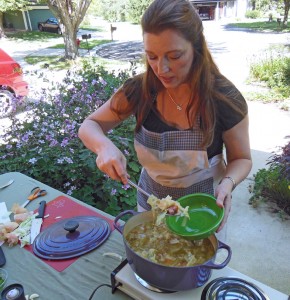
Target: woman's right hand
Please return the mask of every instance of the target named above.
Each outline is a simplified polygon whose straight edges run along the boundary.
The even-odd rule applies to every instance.
[[[80,127],[79,132],[79,137],[87,148],[97,154],[96,164],[99,169],[113,179],[120,181],[124,184],[127,184],[129,176],[126,170],[126,166],[127,164],[125,156],[107,136],[106,134],[111,130],[120,124],[125,118],[122,114],[122,117],[115,112],[112,111],[111,106],[111,100],[108,100],[94,112],[86,118]],[[120,91],[113,96],[123,102],[121,103],[126,103],[126,97]]]
[[[125,157],[123,153],[113,144],[112,145],[105,147],[100,151],[98,151],[98,153],[96,161],[97,167],[103,172],[108,175],[111,179],[119,181],[121,181],[125,186],[128,182],[128,178],[130,177],[127,172],[126,169],[127,162]]]

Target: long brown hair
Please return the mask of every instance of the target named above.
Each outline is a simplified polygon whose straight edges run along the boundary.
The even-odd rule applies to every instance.
[[[204,134],[203,146],[207,146],[211,144],[213,138],[216,119],[216,101],[225,101],[238,112],[244,114],[239,107],[234,104],[231,99],[237,95],[225,95],[220,91],[224,87],[232,85],[220,72],[213,60],[207,45],[203,32],[203,24],[197,12],[191,3],[187,0],[154,0],[147,9],[142,17],[141,22],[143,33],[149,33],[158,34],[167,29],[171,29],[180,33],[185,39],[191,43],[194,51],[194,59],[188,77],[188,82],[191,86],[192,93],[192,97],[187,108],[187,115],[190,126],[194,127],[198,115],[200,118],[200,127]],[[137,117],[136,131],[139,129],[152,105],[152,95],[157,93],[165,88],[156,76],[146,60],[146,72],[135,77],[127,81],[124,85],[122,90],[129,100],[129,109],[135,113]]]

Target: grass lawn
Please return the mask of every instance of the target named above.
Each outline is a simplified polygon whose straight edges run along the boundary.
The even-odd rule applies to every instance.
[[[97,46],[111,42],[111,40],[101,40],[91,39],[87,41],[81,40],[80,47],[80,49],[85,49],[85,50],[89,49],[90,50]],[[62,44],[58,44],[51,47],[48,48],[60,49],[64,49],[65,48],[63,42]]]
[[[250,22],[242,22],[230,23],[225,26],[227,28],[241,28],[255,30],[261,31],[284,32],[290,32],[290,25],[288,24],[286,28],[282,28],[282,26],[279,26],[277,22],[275,21],[270,22],[266,21],[256,21]]]
[[[87,25],[84,25],[80,26],[80,29],[91,31],[96,31],[103,32],[105,31],[104,27],[98,26]]]
[[[55,33],[44,32],[36,31],[19,31],[15,32],[6,32],[7,37],[11,38],[12,39],[17,39],[25,41],[32,41],[30,42],[39,41],[44,41],[42,42],[48,41],[52,39],[56,39],[62,37],[62,36]]]
[[[39,64],[39,67],[42,68],[46,68],[50,69],[50,65],[52,69],[57,70],[69,69],[71,66],[71,61],[62,59],[62,58],[63,57],[54,55],[52,56],[26,56],[25,59],[26,62],[32,65],[35,65]]]
[[[59,56],[55,55],[53,56],[26,56],[25,59],[26,62],[32,65],[37,65],[41,68],[45,68],[53,70],[67,70],[73,66],[79,63],[82,59],[82,57],[77,58],[75,61],[65,60],[63,56]],[[128,62],[113,60],[104,59],[99,57],[95,57],[95,59],[98,64],[98,65],[102,65],[106,70],[114,70],[118,65],[121,69],[125,68],[123,69],[129,68],[129,66]]]

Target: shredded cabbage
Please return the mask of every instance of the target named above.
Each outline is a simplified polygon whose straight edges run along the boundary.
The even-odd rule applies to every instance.
[[[19,224],[19,227],[14,230],[13,233],[17,235],[20,241],[20,247],[23,247],[30,244],[30,233],[31,229],[32,221],[37,215],[38,214],[33,214],[24,221]]]
[[[150,195],[150,196],[147,201],[147,202],[151,207],[153,212],[157,215],[156,220],[156,226],[160,225],[162,221],[168,213],[170,208],[174,207],[174,213],[171,215],[181,215],[187,217],[185,218],[189,218],[189,214],[188,212],[189,206],[183,207],[182,207],[178,201],[172,200],[172,197],[168,196],[164,198],[160,199],[153,195]]]

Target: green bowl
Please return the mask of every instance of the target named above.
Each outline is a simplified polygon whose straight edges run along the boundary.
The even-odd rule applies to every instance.
[[[200,193],[195,193],[197,194],[192,194],[182,197],[177,200],[181,205],[183,207],[189,206],[189,210],[188,210],[190,218],[185,217],[181,216],[167,216],[166,221],[167,227],[174,233],[187,239],[196,240],[205,238],[211,235],[216,231],[220,224],[224,216],[224,209],[219,207],[216,203],[216,198],[210,194]]]

